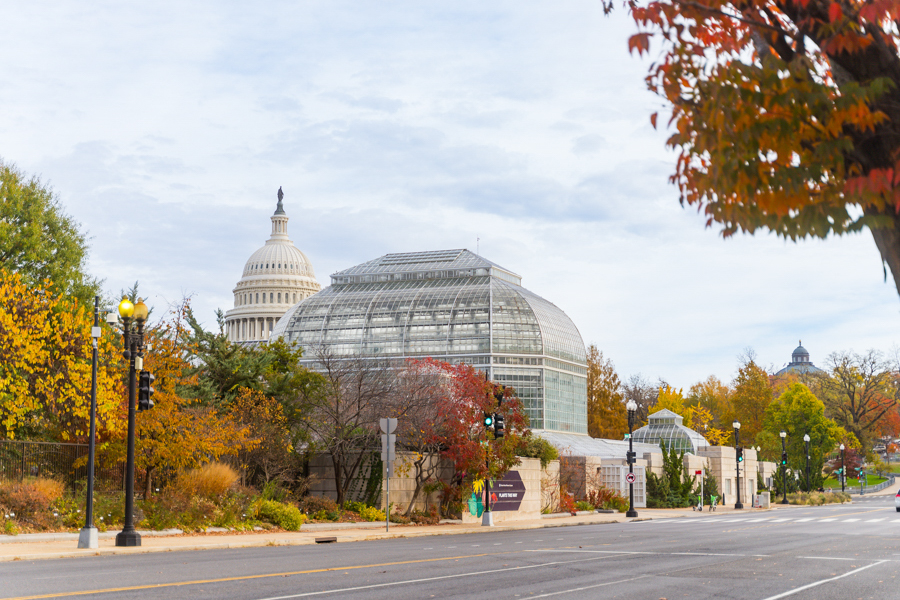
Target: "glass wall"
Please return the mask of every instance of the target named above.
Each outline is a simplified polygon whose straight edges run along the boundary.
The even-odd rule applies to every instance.
[[[429,357],[450,362],[482,365],[493,380],[515,388],[523,400],[533,428],[586,434],[586,357],[583,341],[573,322],[557,306],[521,287],[519,276],[465,250],[388,255],[332,275],[332,286],[296,304],[279,322],[273,334],[308,349],[325,345],[337,356],[366,355],[388,357]]]

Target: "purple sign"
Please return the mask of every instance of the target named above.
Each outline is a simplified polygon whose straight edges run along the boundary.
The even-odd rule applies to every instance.
[[[518,511],[525,493],[525,486],[518,471],[510,471],[500,480],[493,483],[491,487],[491,509],[494,511]]]

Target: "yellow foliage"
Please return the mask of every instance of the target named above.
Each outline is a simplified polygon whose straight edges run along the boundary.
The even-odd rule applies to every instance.
[[[663,409],[667,409],[683,417],[683,423],[685,427],[693,428],[693,418],[695,409],[685,405],[685,400],[682,389],[676,389],[666,384],[659,388],[659,393],[657,403],[650,410],[649,414],[653,414]]]
[[[212,499],[222,496],[237,482],[240,476],[235,470],[226,464],[215,462],[193,470],[183,472],[178,476],[176,484],[180,492],[190,496],[199,496]]]
[[[88,435],[90,403],[92,341],[91,334],[92,316],[73,299],[58,296],[51,282],[47,281],[40,287],[27,287],[19,275],[0,270],[0,427],[5,438],[14,438],[18,430],[25,424],[44,429],[63,440],[82,440]],[[116,336],[106,330],[99,340],[97,410],[99,432],[114,431],[119,425],[116,413],[121,400],[122,384],[116,371],[120,361],[115,346]]]

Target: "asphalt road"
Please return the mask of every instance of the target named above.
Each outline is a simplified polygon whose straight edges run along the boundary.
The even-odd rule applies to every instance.
[[[890,496],[859,499],[852,505],[803,508],[612,524],[304,546],[106,556],[0,564],[0,598],[201,599],[271,600],[293,598],[388,599],[509,598],[738,599],[900,599],[900,517]]]

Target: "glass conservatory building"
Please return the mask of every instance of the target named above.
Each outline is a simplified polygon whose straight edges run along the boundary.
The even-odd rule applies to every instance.
[[[308,349],[325,346],[336,356],[369,356],[383,358],[428,357],[453,363],[468,363],[486,372],[491,380],[514,387],[525,404],[533,429],[587,434],[586,355],[583,340],[571,319],[557,306],[522,287],[520,276],[465,249],[397,254],[390,254],[331,275],[331,286],[296,304],[280,319],[272,334]]]
[[[683,417],[667,409],[663,409],[648,416],[648,425],[633,432],[633,442],[638,443],[648,443],[658,447],[662,441],[668,449],[674,447],[676,451],[690,453],[696,455],[699,448],[709,446],[707,440],[699,433],[683,425]]]

